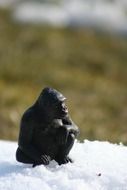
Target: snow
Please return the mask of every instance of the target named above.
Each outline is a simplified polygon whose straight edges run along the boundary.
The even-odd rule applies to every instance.
[[[105,31],[115,32],[119,32],[126,33],[127,31],[127,0],[0,0],[0,7],[11,7],[12,14],[12,18],[17,21],[20,22],[26,23],[43,24],[49,25],[55,27],[95,27]]]
[[[106,0],[72,0],[62,0],[58,2],[60,3],[44,3],[37,1],[26,1],[16,6],[14,10],[13,16],[15,20],[26,23],[38,23],[45,24],[57,27],[68,27],[66,26],[80,27],[89,26],[96,27],[100,28],[104,30],[110,31],[127,32],[127,1],[125,0],[116,0],[112,1]]]
[[[12,5],[13,5],[13,4],[18,2],[18,0],[0,0],[0,7],[8,7]]]
[[[76,141],[73,148],[70,153],[70,156],[75,162],[59,166],[54,160],[47,166],[38,166],[34,168],[30,165],[18,163],[15,159],[15,153],[17,146],[17,142],[0,141],[0,190],[35,190],[39,189],[50,190],[108,190],[127,190],[127,147],[122,145],[112,144],[108,142],[92,141],[85,140],[83,143]]]

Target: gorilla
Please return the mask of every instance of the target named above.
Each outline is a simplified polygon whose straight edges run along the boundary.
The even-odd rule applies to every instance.
[[[34,168],[37,165],[48,165],[51,160],[55,160],[59,165],[67,163],[73,161],[68,155],[74,143],[74,141],[77,136],[79,132],[78,128],[71,119],[68,113],[67,107],[65,103],[65,97],[61,93],[56,90],[52,88],[46,87],[42,91],[39,97],[35,103],[29,108],[25,112],[22,117],[20,127],[18,146],[16,153],[16,157],[17,161],[28,164],[32,164]]]

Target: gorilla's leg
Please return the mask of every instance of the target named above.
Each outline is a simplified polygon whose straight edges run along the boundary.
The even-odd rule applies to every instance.
[[[16,160],[23,163],[29,164],[33,164],[34,162],[32,159],[27,156],[18,148],[16,152]]]
[[[57,161],[59,165],[64,164],[70,162],[74,162],[71,160],[72,159],[68,157],[68,155],[74,143],[74,140],[75,138],[73,134],[69,134],[67,141],[67,143],[65,145],[61,146],[60,147],[57,155],[55,159],[56,163]]]

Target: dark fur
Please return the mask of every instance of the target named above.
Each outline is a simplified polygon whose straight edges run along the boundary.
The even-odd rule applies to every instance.
[[[26,110],[21,120],[20,132],[19,135],[18,148],[16,152],[16,157],[17,161],[24,163],[30,163],[34,166],[42,164],[47,165],[53,159],[59,163],[57,164],[63,164],[68,162],[72,162],[68,155],[73,145],[74,140],[78,133],[78,128],[72,121],[69,116],[67,112],[67,107],[60,102],[64,102],[64,96],[56,90],[49,88],[45,88],[40,95],[38,99],[34,105]]]

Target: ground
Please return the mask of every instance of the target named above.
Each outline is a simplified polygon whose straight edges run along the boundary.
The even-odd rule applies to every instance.
[[[85,140],[82,144],[76,141],[74,146],[70,154],[75,163],[71,163],[64,165],[59,166],[54,160],[47,166],[40,166],[33,168],[29,165],[18,163],[15,159],[15,151],[17,147],[17,142],[1,141],[0,142],[0,190],[35,190],[39,189],[52,190],[98,190],[127,190],[127,147],[120,144],[112,144],[108,142],[95,141],[91,141]]]

